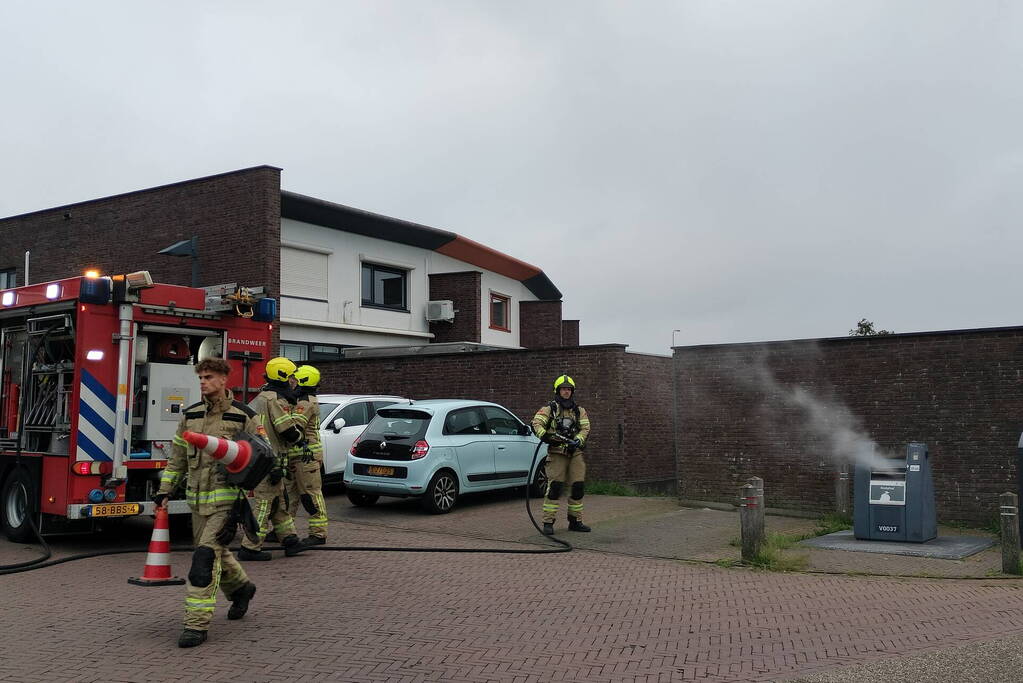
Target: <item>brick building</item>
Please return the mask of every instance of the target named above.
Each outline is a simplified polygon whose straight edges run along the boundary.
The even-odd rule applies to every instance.
[[[536,348],[578,344],[578,321],[561,320],[561,293],[542,270],[457,234],[281,190],[279,168],[261,166],[0,219],[0,289],[25,282],[24,252],[31,251],[30,278],[34,282],[60,278],[93,267],[110,274],[147,268],[158,282],[191,284],[191,260],[157,254],[160,250],[180,240],[197,237],[200,285],[234,282],[263,287],[280,301],[279,339],[284,352],[298,361],[339,359],[344,348],[355,346],[397,346],[459,341],[499,348]],[[449,302],[431,308],[429,301]]]

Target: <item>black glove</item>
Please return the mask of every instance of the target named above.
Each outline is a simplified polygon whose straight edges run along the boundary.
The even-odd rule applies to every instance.
[[[158,493],[153,496],[153,500],[157,508],[158,507],[163,507],[171,495],[168,493]]]
[[[309,448],[308,443],[304,442],[301,446],[303,450],[302,452],[301,461],[304,464],[308,464],[314,461],[314,455],[311,449]]]
[[[276,485],[280,483],[284,476],[284,471],[281,467],[276,467],[271,470],[268,476],[268,479],[271,485]]]

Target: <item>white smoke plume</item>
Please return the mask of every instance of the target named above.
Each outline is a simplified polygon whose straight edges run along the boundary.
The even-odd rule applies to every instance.
[[[851,464],[861,464],[874,469],[884,469],[891,466],[890,454],[882,453],[880,448],[863,427],[860,419],[836,398],[828,399],[815,395],[803,387],[792,387],[781,384],[764,362],[757,363],[755,375],[760,389],[781,400],[787,406],[797,409],[803,418],[801,429],[825,442],[828,447],[823,455],[836,465]]]

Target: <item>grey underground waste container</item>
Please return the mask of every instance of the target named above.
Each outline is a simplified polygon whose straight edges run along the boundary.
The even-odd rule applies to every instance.
[[[933,484],[927,447],[921,443],[909,443],[904,459],[875,457],[874,465],[856,463],[854,477],[854,534],[857,539],[918,542],[925,542],[937,537],[936,515]]]

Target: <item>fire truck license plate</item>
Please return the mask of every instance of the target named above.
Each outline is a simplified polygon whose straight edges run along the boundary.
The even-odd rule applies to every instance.
[[[385,476],[389,477],[394,475],[394,467],[370,466],[368,468],[368,474],[372,475]]]
[[[117,516],[136,515],[140,513],[140,503],[126,503],[124,504],[109,504],[93,505],[91,517],[108,516]]]

